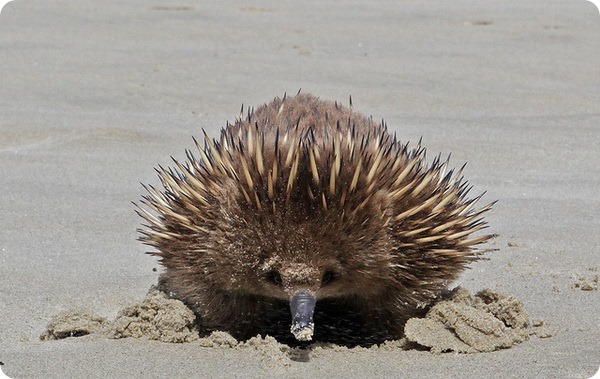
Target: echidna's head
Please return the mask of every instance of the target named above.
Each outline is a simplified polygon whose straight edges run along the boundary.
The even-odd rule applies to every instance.
[[[175,163],[178,168],[158,170],[165,191],[147,187],[149,193],[139,210],[148,223],[142,241],[157,248],[167,275],[181,283],[182,291],[221,291],[232,295],[245,294],[289,300],[292,312],[292,331],[299,340],[309,340],[312,335],[312,316],[317,300],[330,297],[395,298],[404,304],[428,302],[475,257],[472,246],[487,240],[490,236],[468,237],[485,226],[480,216],[489,206],[477,211],[472,208],[477,199],[465,200],[467,185],[437,159],[429,166],[424,161],[424,148],[410,150],[389,135],[385,127],[345,108],[304,95],[289,99],[278,99],[223,130],[219,142],[205,138],[205,147],[198,147],[198,159],[189,152],[185,164]]]
[[[350,218],[333,209],[324,210],[305,198],[290,200],[290,207],[281,205],[281,212],[267,209],[259,210],[254,205],[244,202],[242,194],[231,188],[226,196],[232,196],[231,200],[219,205],[215,213],[228,216],[216,220],[215,229],[209,233],[212,244],[206,250],[204,259],[210,257],[209,264],[214,264],[201,279],[232,293],[242,293],[289,300],[294,319],[292,331],[300,339],[309,339],[312,329],[312,314],[316,301],[324,298],[361,296],[368,297],[381,293],[393,278],[393,270],[389,270],[389,259],[390,239],[386,227],[385,202],[370,203],[361,215]]]

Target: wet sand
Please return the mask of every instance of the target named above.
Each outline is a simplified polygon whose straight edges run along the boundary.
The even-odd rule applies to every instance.
[[[298,346],[288,346],[276,336],[258,335],[247,341],[239,341],[225,331],[214,331],[207,335],[199,332],[195,314],[182,302],[169,296],[153,286],[142,302],[123,308],[112,322],[100,316],[77,310],[60,312],[48,323],[46,331],[40,336],[40,340],[47,341],[91,335],[100,338],[140,338],[171,343],[182,343],[199,341],[201,347],[246,347],[269,346],[280,353],[285,351],[290,360],[298,354],[310,355],[312,349],[319,347],[334,349],[359,346],[409,350],[416,349],[428,349],[434,353],[454,352],[459,353],[478,353],[510,348],[528,340],[530,335],[536,334],[531,329],[532,324],[521,301],[513,297],[490,290],[479,291],[474,297],[465,289],[458,287],[440,297],[424,316],[410,318],[406,324],[404,338],[393,340],[357,344],[352,335],[333,343],[318,340]]]
[[[596,8],[587,1],[527,2],[512,0],[499,3],[418,1],[302,5],[278,2],[152,5],[146,2],[10,2],[0,14],[0,89],[0,210],[0,359],[2,371],[11,377],[352,377],[504,377],[589,378],[600,366],[600,299],[598,295],[600,208],[600,78],[597,64],[600,54],[600,17]],[[487,217],[491,232],[499,234],[488,246],[497,250],[468,269],[455,284],[475,293],[486,288],[518,298],[528,312],[533,335],[509,349],[474,354],[432,353],[427,348],[406,350],[399,344],[368,348],[320,346],[300,353],[269,339],[253,339],[242,348],[222,334],[179,344],[140,338],[105,338],[94,334],[49,341],[39,340],[53,316],[73,310],[112,322],[121,310],[140,303],[161,272],[158,263],[136,239],[139,220],[131,204],[144,193],[139,183],[157,182],[153,166],[169,164],[171,155],[181,159],[203,127],[211,137],[236,116],[241,104],[259,105],[300,88],[328,100],[346,101],[351,94],[355,110],[384,120],[402,141],[422,139],[431,156],[451,153],[453,167],[469,161],[464,176],[474,185],[473,194],[487,190],[484,200],[500,200]]]

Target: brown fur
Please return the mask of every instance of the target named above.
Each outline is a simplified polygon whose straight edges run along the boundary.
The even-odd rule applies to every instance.
[[[477,256],[475,246],[488,240],[492,235],[471,236],[486,226],[481,216],[492,204],[477,210],[473,206],[481,196],[467,200],[468,185],[459,173],[445,172],[448,164],[437,158],[428,166],[425,161],[425,151],[420,145],[412,149],[389,134],[385,126],[336,103],[322,101],[310,95],[301,94],[290,98],[276,99],[223,129],[218,142],[205,137],[205,147],[198,146],[199,158],[187,152],[187,161],[173,168],[157,170],[165,190],[159,191],[150,186],[138,211],[147,222],[141,241],[157,249],[156,255],[165,269],[162,280],[166,288],[195,311],[203,330],[226,330],[241,338],[267,333],[285,335],[289,330],[289,296],[299,290],[307,290],[318,298],[315,313],[315,339],[329,339],[327,332],[342,334],[349,338],[381,340],[402,337],[404,320],[431,302]]]

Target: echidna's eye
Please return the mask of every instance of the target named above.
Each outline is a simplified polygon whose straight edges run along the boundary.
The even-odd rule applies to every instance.
[[[323,276],[322,281],[322,285],[325,285],[331,282],[335,277],[335,273],[331,271],[326,271]]]
[[[281,285],[282,283],[282,279],[280,274],[276,271],[272,271],[267,274],[268,279],[272,282],[278,285]]]

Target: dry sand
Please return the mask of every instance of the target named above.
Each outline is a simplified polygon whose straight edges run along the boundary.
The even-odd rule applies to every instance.
[[[153,4],[140,1],[26,1],[9,2],[0,15],[0,178],[0,359],[2,371],[12,378],[251,377],[423,377],[438,378],[491,377],[588,378],[600,367],[600,297],[597,286],[600,261],[600,126],[600,16],[591,2],[572,0],[480,2],[416,1],[306,4],[276,2],[250,3],[228,2]],[[353,99],[355,109],[385,120],[402,141],[423,139],[431,155],[451,153],[454,166],[469,162],[465,174],[477,193],[487,189],[486,200],[500,200],[488,217],[495,239],[489,246],[498,250],[466,271],[455,284],[473,293],[489,287],[493,292],[467,297],[460,311],[450,302],[414,325],[419,332],[408,337],[435,351],[469,351],[455,339],[471,341],[485,351],[509,344],[523,334],[506,326],[511,314],[493,313],[511,306],[489,307],[511,297],[490,301],[486,294],[501,292],[521,300],[531,319],[530,338],[510,348],[475,354],[434,353],[401,340],[366,349],[317,344],[308,350],[293,350],[268,338],[251,339],[242,346],[223,333],[185,343],[169,343],[141,338],[110,338],[96,331],[120,319],[119,334],[140,332],[179,340],[193,339],[187,317],[146,325],[138,320],[157,320],[152,303],[137,304],[157,278],[161,269],[136,240],[139,221],[130,202],[144,193],[138,182],[156,181],[153,166],[169,164],[171,154],[180,159],[202,127],[213,137],[227,119],[232,120],[241,104],[256,105],[299,88],[331,100]],[[90,334],[43,342],[39,338],[55,315],[75,309],[79,318],[66,318],[50,327],[57,336]],[[432,341],[423,330],[431,327],[437,337],[442,324],[448,338]]]

